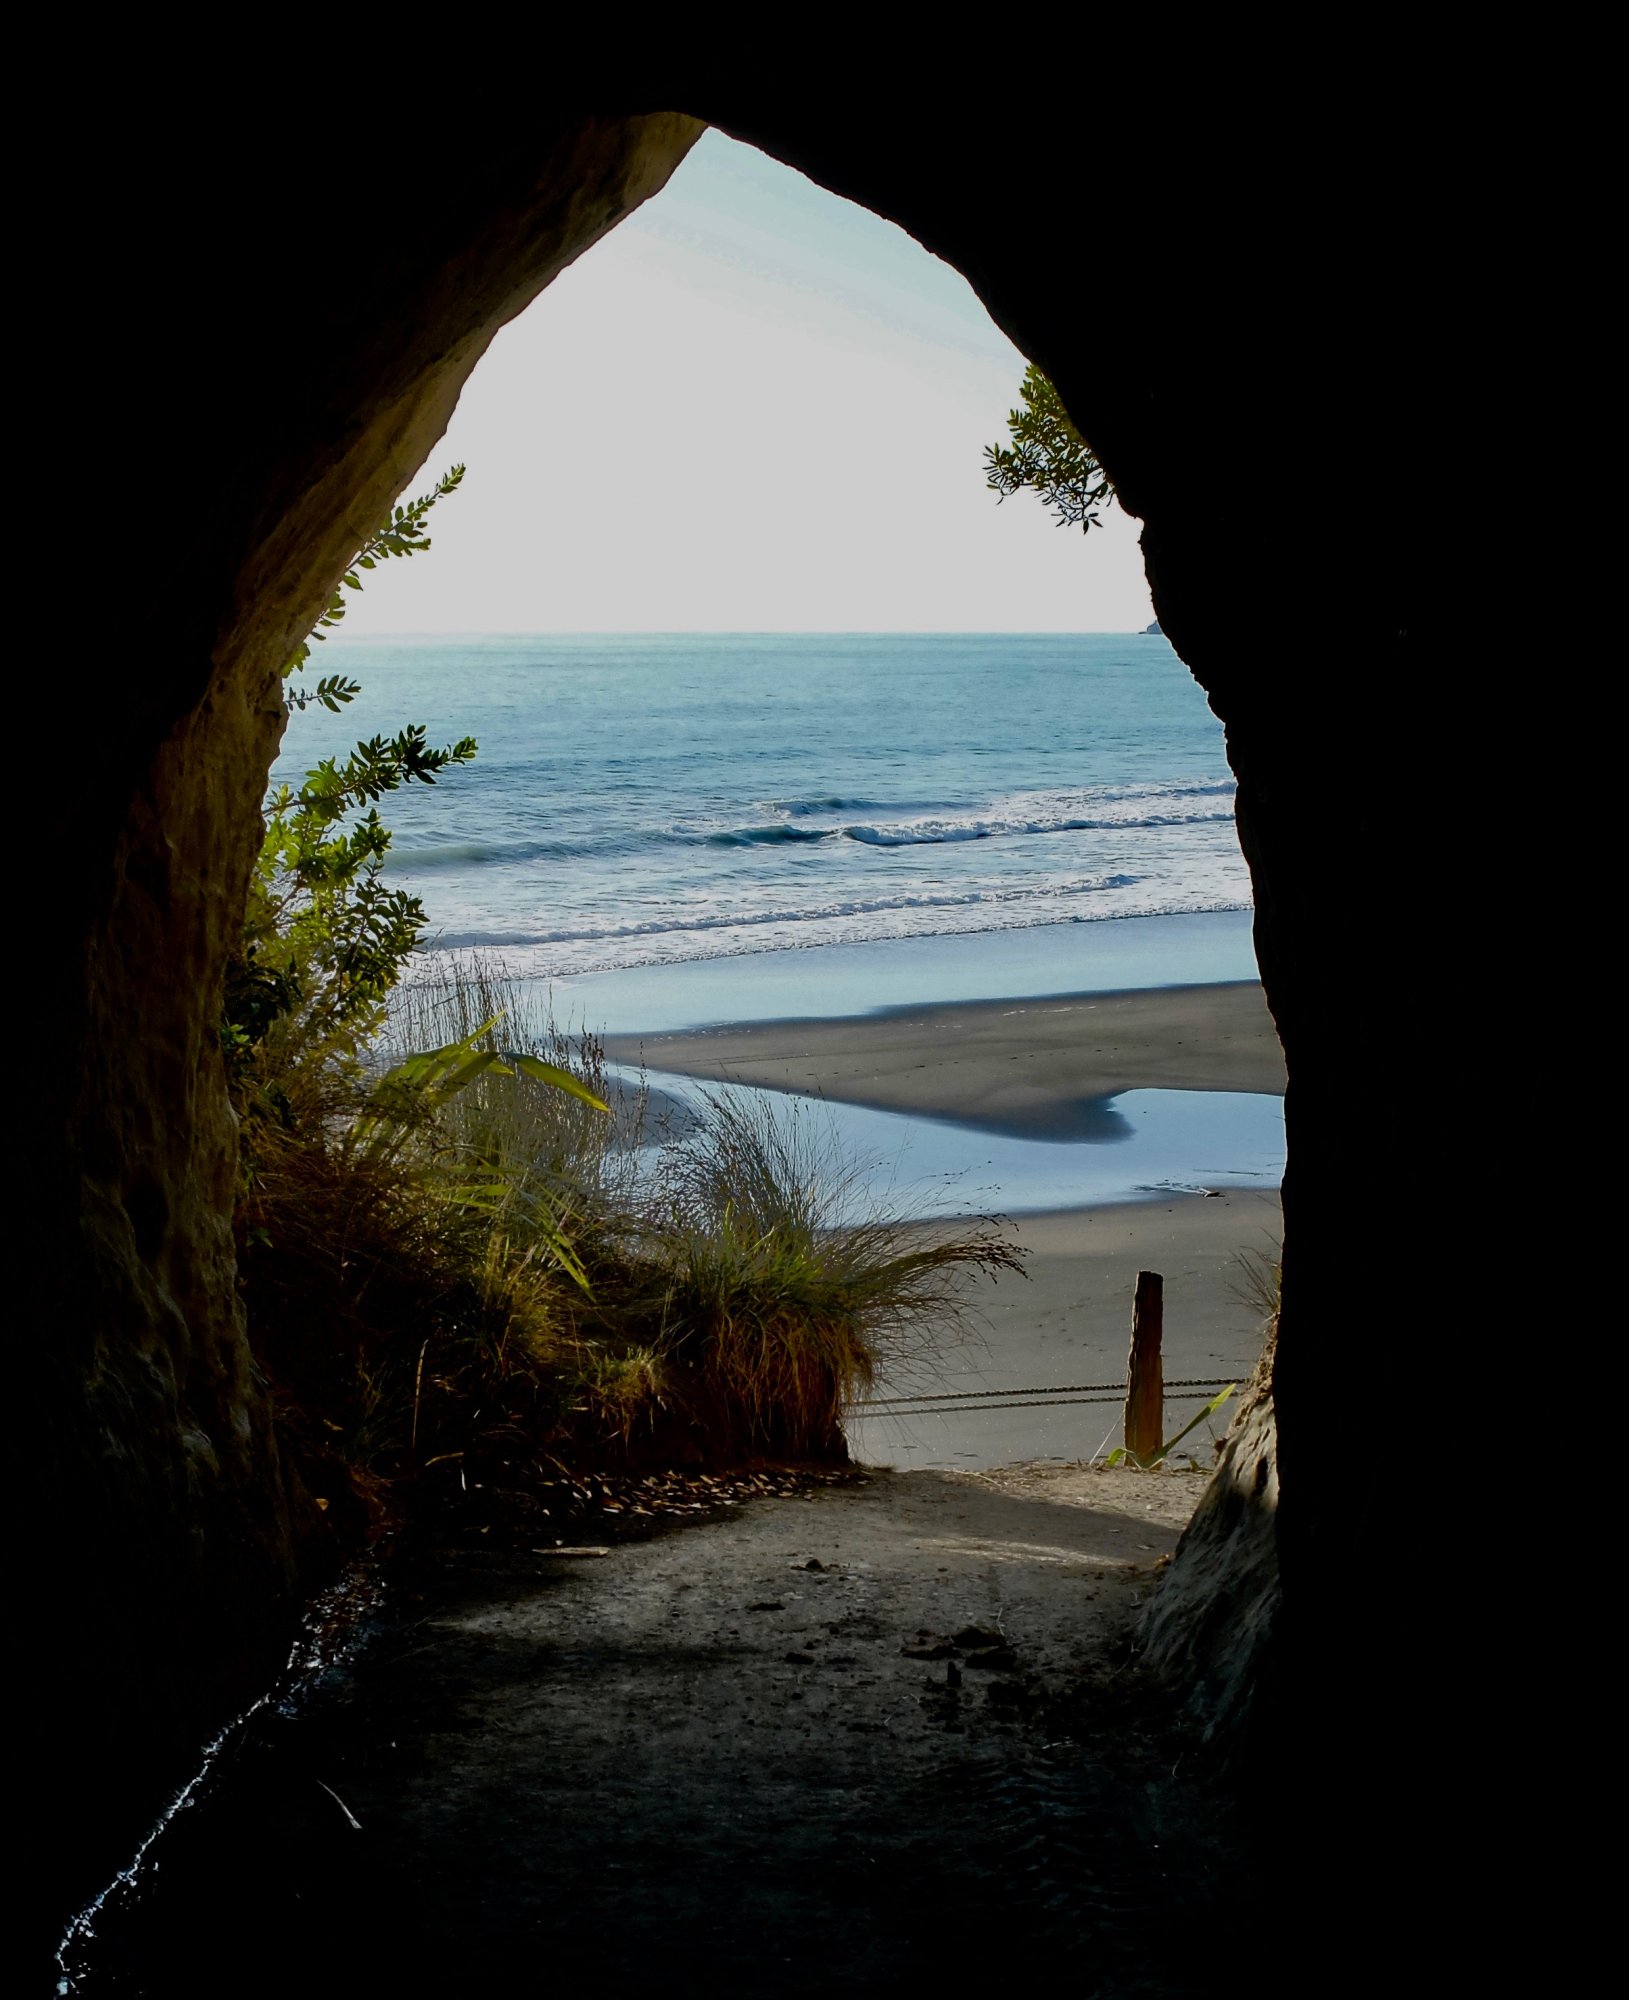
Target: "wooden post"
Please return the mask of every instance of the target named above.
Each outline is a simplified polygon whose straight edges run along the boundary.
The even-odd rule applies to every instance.
[[[1163,1383],[1161,1350],[1163,1325],[1163,1277],[1158,1272],[1140,1271],[1136,1278],[1124,1421],[1124,1437],[1127,1453],[1146,1462],[1157,1454],[1163,1439]]]

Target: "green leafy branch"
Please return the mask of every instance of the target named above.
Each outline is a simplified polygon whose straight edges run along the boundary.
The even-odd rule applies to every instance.
[[[411,557],[432,547],[424,524],[434,504],[458,490],[466,471],[462,463],[451,468],[431,491],[397,507],[353,559],[316,627],[282,670],[286,680],[309,661],[311,644],[326,641],[327,630],[343,622],[347,609],[344,590],[361,591],[362,575],[387,559]],[[358,684],[334,675],[311,689],[291,689],[286,696],[292,707],[302,710],[315,701],[335,712],[359,692]]]
[[[249,940],[254,958],[281,957],[285,973],[298,966],[297,985],[315,1004],[314,1028],[320,1036],[351,1016],[377,1005],[388,993],[423,932],[426,920],[420,898],[384,885],[381,872],[392,837],[376,810],[377,800],[409,783],[431,784],[449,767],[470,762],[478,752],[473,738],[433,748],[422,725],[411,725],[390,739],[378,736],[360,744],[344,759],[325,759],[309,772],[298,790],[284,784],[268,799],[265,834],[251,896]]]
[[[1034,366],[1027,367],[1020,390],[1023,407],[1008,413],[1011,446],[986,446],[984,455],[988,486],[1001,500],[1030,489],[1054,512],[1059,526],[1078,526],[1087,533],[1115,498],[1115,489],[1090,446],[1077,432],[1051,382]]]
[[[336,714],[360,692],[360,684],[342,675],[331,675],[320,680],[311,688],[290,688],[285,691],[285,697],[291,709],[301,711],[316,703]],[[309,655],[309,646],[303,646],[285,669],[285,673],[292,673]]]
[[[420,899],[384,883],[381,870],[392,839],[377,810],[377,801],[411,783],[434,785],[441,773],[476,757],[474,738],[433,747],[423,725],[358,742],[348,756],[318,762],[299,786],[281,785],[266,800],[265,834],[251,884],[242,951],[228,973],[222,1042],[235,1078],[244,1081],[254,1054],[276,1033],[319,1062],[323,1051],[354,1054],[422,936],[427,920]],[[343,588],[361,589],[363,574],[387,560],[412,556],[431,546],[425,523],[432,507],[459,487],[464,468],[458,465],[425,494],[397,508],[356,555],[319,626],[333,627],[346,615]],[[293,710],[319,705],[336,713],[359,693],[359,684],[341,673],[286,691]],[[309,642],[290,660],[285,677],[309,657]]]

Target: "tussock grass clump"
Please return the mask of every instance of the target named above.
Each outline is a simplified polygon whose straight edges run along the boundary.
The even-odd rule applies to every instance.
[[[919,1352],[958,1321],[965,1306],[965,1273],[1020,1269],[1018,1255],[992,1223],[957,1232],[875,1215],[852,1221],[858,1170],[804,1111],[766,1093],[744,1098],[708,1093],[693,1132],[665,1152],[652,1252],[665,1278],[663,1309],[666,1351],[688,1379],[695,1414],[724,1449],[815,1459],[841,1454],[841,1412],[870,1387],[880,1366]]]
[[[958,1328],[970,1275],[1020,1269],[1018,1255],[995,1224],[907,1224],[865,1208],[828,1122],[768,1093],[707,1093],[682,1134],[652,1145],[645,1092],[619,1086],[594,1038],[562,1034],[528,986],[479,960],[402,988],[372,1056],[292,1066],[278,1098],[287,1115],[259,1122],[247,1136],[242,1259],[253,1340],[275,1384],[292,1457],[321,1501],[361,1519],[384,1493],[518,1492],[576,1469],[722,1467],[768,1461],[843,1461],[842,1415],[881,1369],[919,1360]],[[608,1112],[517,1068],[521,1055],[553,1067],[612,1107]],[[403,1058],[452,1049],[430,1069]]]

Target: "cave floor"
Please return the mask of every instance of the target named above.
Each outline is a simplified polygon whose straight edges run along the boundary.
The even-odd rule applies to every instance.
[[[1199,1477],[1042,1465],[972,1475],[880,1472],[589,1554],[439,1554],[396,1585],[386,1627],[296,1713],[261,1731],[196,1809],[178,1817],[134,1912],[104,1930],[84,1993],[511,1993],[570,1981],[602,1994],[884,1993],[979,1973],[1066,1979],[1072,1996],[1214,1993],[1217,1944],[1248,1881],[1230,1808],[1199,1774],[1201,1759],[1127,1661],[1138,1609],[1197,1499]]]

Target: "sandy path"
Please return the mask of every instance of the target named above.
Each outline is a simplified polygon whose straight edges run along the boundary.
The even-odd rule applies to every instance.
[[[221,1881],[255,1881],[275,1921],[256,1937],[256,1965],[300,1991],[475,1995],[569,1988],[609,1995],[893,1994],[1000,1965],[1008,1976],[1065,1978],[1072,1995],[1170,1995],[1213,1991],[1212,1937],[1240,1883],[1222,1812],[1196,1782],[1186,1747],[1153,1729],[1116,1652],[1200,1488],[1193,1475],[1137,1475],[1045,1466],[977,1477],[914,1473],[772,1502],[593,1559],[450,1558],[412,1615],[236,1778],[167,1861],[143,1931],[118,1941],[124,1992],[222,1992],[212,1938],[241,1955],[241,1915]]]
[[[365,1825],[381,1830],[389,1871],[413,1882],[419,1956],[471,1966],[468,1912],[483,1912],[477,1959],[498,1979],[523,1940],[611,1993],[897,1992],[931,1967],[964,1963],[973,1922],[999,1926],[1004,1950],[1093,1974],[1125,1950],[1126,1905],[1148,1898],[1147,1855],[1116,1851],[1109,1839],[1158,1839],[1156,1826],[1104,1798],[1103,1767],[1074,1744],[1065,1714],[1077,1679],[1123,1633],[1198,1494],[1195,1478],[1047,1471],[969,1479],[920,1474],[750,1506],[737,1518],[656,1541],[619,1547],[601,1562],[549,1562],[499,1595],[461,1592],[426,1625],[451,1707],[386,1771],[336,1782]],[[1009,1654],[923,1659],[972,1626],[999,1635]],[[1074,1698],[1091,1736],[1091,1694]]]

